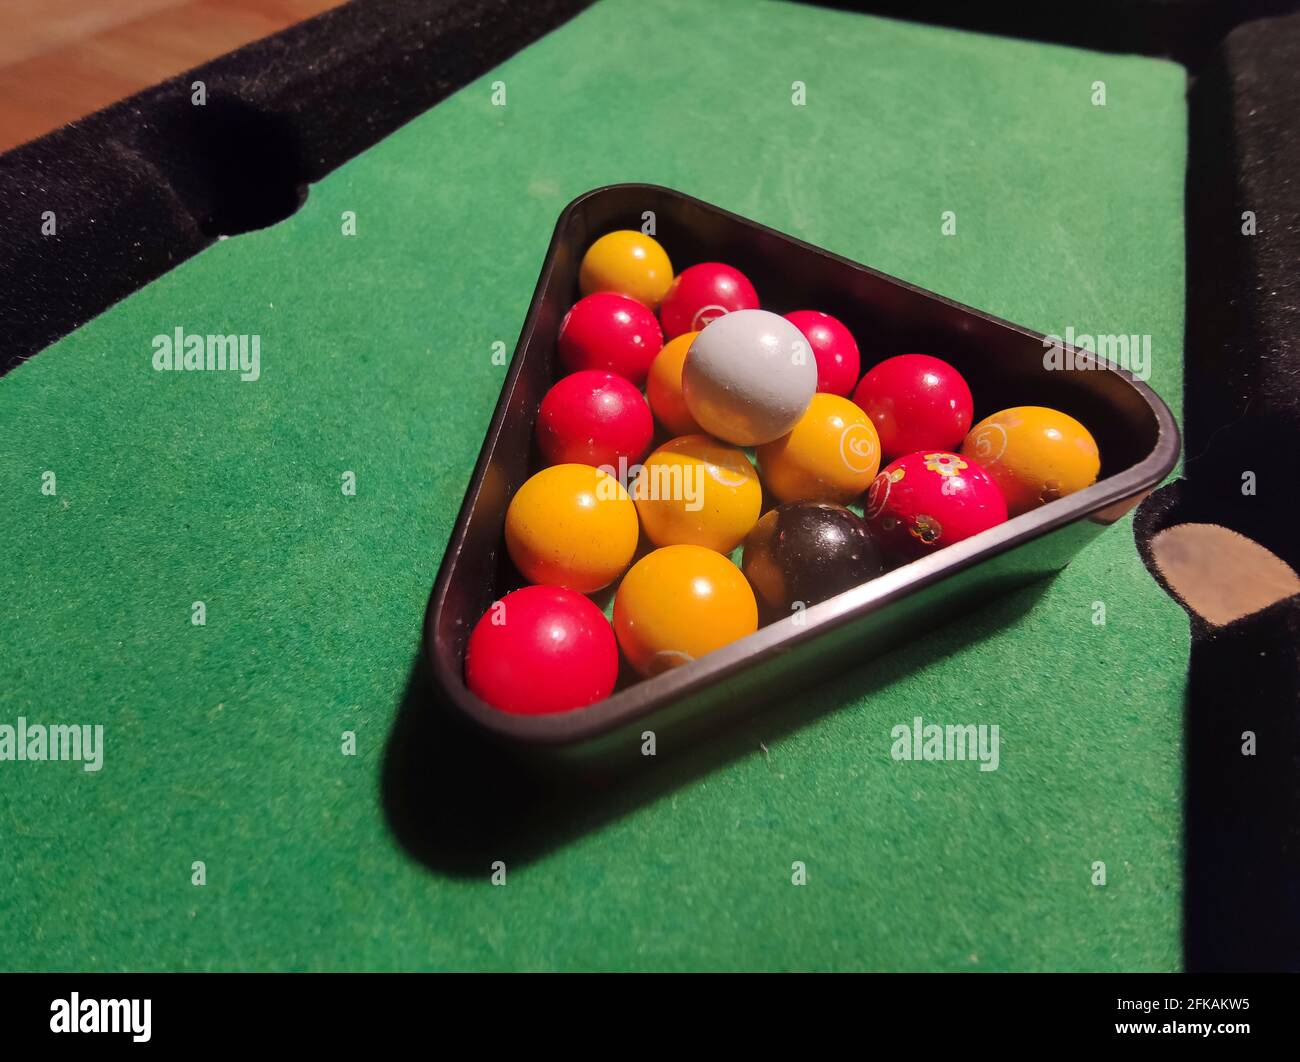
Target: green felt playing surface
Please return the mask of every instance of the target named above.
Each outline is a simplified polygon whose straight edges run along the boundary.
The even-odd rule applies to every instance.
[[[0,722],[104,724],[104,767],[92,774],[71,763],[0,762],[0,967],[27,969],[649,968],[1164,969],[1180,965],[1182,695],[1188,647],[1186,617],[1145,574],[1126,519],[1106,531],[1059,576],[803,694],[827,713],[788,733],[777,708],[744,731],[751,751],[508,870],[507,886],[425,867],[397,842],[380,798],[380,763],[415,660],[423,608],[504,376],[492,344],[514,344],[557,213],[582,190],[621,180],[663,183],[1036,330],[1152,335],[1154,388],[1176,407],[1181,381],[1184,71],[1177,66],[775,3],[606,0],[323,180],[290,220],[213,246],[0,380],[0,537],[7,549],[0,585]],[[999,724],[1001,766],[893,761],[890,729],[919,715],[932,722]],[[153,371],[153,336],[186,332],[261,335],[261,377]],[[357,235],[342,236],[342,212],[356,211]],[[942,212],[956,212],[957,235],[941,235]],[[807,885],[791,885],[792,862],[806,863]],[[356,732],[356,756],[341,754],[342,732]],[[206,885],[191,885],[193,862],[205,862]],[[806,83],[806,105],[791,104],[793,82]]]

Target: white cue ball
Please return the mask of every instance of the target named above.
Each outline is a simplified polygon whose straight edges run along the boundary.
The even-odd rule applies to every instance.
[[[692,416],[706,432],[739,446],[757,446],[788,433],[805,413],[817,388],[816,358],[801,330],[781,316],[765,310],[748,309],[729,312],[707,324],[690,346],[683,365],[682,382],[684,400]]]

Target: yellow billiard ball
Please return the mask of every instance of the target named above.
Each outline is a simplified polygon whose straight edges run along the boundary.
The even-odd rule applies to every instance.
[[[508,553],[521,574],[531,583],[558,586],[589,594],[610,584],[628,567],[635,552],[640,531],[635,507],[626,491],[615,478],[591,466],[571,463],[548,467],[529,478],[512,498],[506,514],[505,535]]]
[[[757,630],[758,616],[756,600],[748,583],[734,563],[715,551],[692,545],[676,545],[657,549],[637,562],[622,581],[615,597],[613,623],[618,643],[631,666],[643,676],[650,676],[697,659]]]
[[[701,434],[678,437],[658,448],[647,458],[632,487],[632,495],[646,535],[657,546],[688,544],[728,553],[740,544],[759,518],[762,504],[762,490],[758,475],[743,451]]]
[[[605,291],[620,293],[634,298],[653,310],[657,308],[673,282],[673,269],[667,253],[655,239],[633,230],[620,230],[603,235],[589,247],[580,264],[579,284],[582,295]]]
[[[961,446],[961,454],[981,465],[998,486],[1006,499],[1009,515],[1013,517],[1092,485],[1099,474],[1100,462],[1097,444],[1085,426],[1069,415],[1046,407],[1020,406],[994,413],[974,426]]]
[[[789,433],[757,449],[757,460],[763,483],[780,502],[815,501],[845,504],[860,496],[870,485],[879,470],[881,455],[879,438],[874,424],[864,411],[846,398],[828,393],[817,393],[803,416]]]
[[[678,336],[665,344],[650,367],[646,388],[646,395],[655,418],[671,435],[677,436],[702,433],[702,429],[686,407],[682,389],[682,367],[691,344],[699,332],[691,331]]]

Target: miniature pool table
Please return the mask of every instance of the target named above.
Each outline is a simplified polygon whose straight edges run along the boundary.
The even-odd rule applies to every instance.
[[[1182,966],[1183,712],[1189,650],[1188,618],[1143,567],[1129,515],[1110,526],[1062,572],[788,700],[683,758],[646,765],[644,776],[583,782],[524,777],[440,718],[418,661],[421,618],[559,211],[586,189],[627,180],[667,185],[985,311],[1042,331],[1148,337],[1148,382],[1178,414],[1183,378],[1186,71],[1180,64],[780,2],[601,0],[319,180],[286,219],[212,243],[0,378],[0,625],[0,723],[103,725],[102,763],[0,762],[0,967],[31,970],[440,969],[1174,970]],[[999,725],[998,767],[893,758],[893,730],[915,722]],[[177,333],[256,338],[257,371],[159,371],[154,352]]]

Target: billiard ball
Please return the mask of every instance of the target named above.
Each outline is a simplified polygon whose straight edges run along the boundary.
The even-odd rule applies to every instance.
[[[957,448],[969,430],[973,415],[973,400],[967,383],[955,368],[939,358],[923,354],[905,354],[886,359],[869,371],[858,384],[852,400],[870,416],[878,431],[883,458],[887,460],[918,451],[948,451]]]
[[[728,553],[740,543],[761,515],[762,490],[758,474],[743,451],[699,433],[674,439],[657,448],[646,461],[632,487],[631,494],[647,538],[657,546],[690,544]]]
[[[700,433],[701,429],[686,407],[682,391],[682,370],[686,354],[698,332],[691,331],[669,340],[652,363],[646,383],[646,395],[655,418],[671,436]]]
[[[467,688],[494,708],[513,714],[550,714],[584,707],[606,698],[614,688],[619,668],[618,647],[610,624],[595,603],[575,591],[549,586],[530,586],[515,591],[498,600],[477,623],[468,640],[465,668]]]
[[[815,356],[818,372],[817,391],[848,397],[859,379],[860,369],[860,355],[857,343],[850,331],[839,320],[828,314],[813,310],[800,310],[785,315],[806,337]]]
[[[579,272],[579,287],[583,295],[606,291],[627,295],[653,310],[657,308],[673,282],[673,270],[669,257],[662,246],[653,238],[635,230],[620,230],[603,235],[589,247],[581,262]]]
[[[649,367],[662,347],[663,335],[654,314],[640,302],[627,296],[611,292],[598,292],[581,298],[565,315],[559,328],[558,347],[561,362],[571,372],[590,370],[609,371],[625,377],[639,387],[644,384]]]
[[[1092,485],[1099,475],[1100,463],[1097,444],[1085,426],[1069,415],[1047,407],[1021,406],[1003,410],[984,419],[973,428],[962,444],[961,454],[984,468],[1001,490],[1007,502],[1009,514],[1015,516]]]
[[[865,521],[846,507],[816,502],[797,502],[776,507],[764,515],[745,539],[741,569],[754,590],[764,617],[771,621],[791,615],[880,575],[884,569],[880,548],[869,533]]]
[[[774,497],[782,502],[810,500],[846,504],[861,495],[868,487],[879,470],[880,450],[876,429],[864,412],[847,399],[834,394],[816,393],[807,410],[790,432],[757,448],[757,461],[762,481]]]
[[[642,460],[651,443],[655,427],[650,409],[640,391],[624,377],[608,372],[589,370],[565,376],[549,390],[540,406],[536,429],[538,447],[549,464],[577,463],[610,468],[623,471]]]
[[[865,515],[869,528],[887,550],[902,559],[913,559],[963,540],[1007,520],[1006,502],[996,484],[980,466],[952,452],[931,451],[909,454],[885,466],[873,482],[867,496]]]
[[[705,431],[737,445],[754,446],[769,442],[790,431],[805,413],[816,390],[817,369],[807,341],[799,329],[778,314],[752,308],[725,314],[704,327],[689,348],[683,367],[683,391],[687,409]]]
[[[553,465],[534,474],[520,487],[508,506],[505,522],[505,538],[509,556],[528,582],[564,587],[589,594],[613,582],[631,562],[640,532],[635,506],[618,479],[586,464]]]
[[[718,552],[694,545],[673,545],[654,550],[636,563],[622,580],[614,600],[613,623],[619,645],[632,668],[645,677],[691,662],[757,630],[757,605],[753,592],[738,567]]]
[[[689,331],[699,331],[712,321],[728,313],[745,309],[757,309],[760,304],[753,285],[740,271],[721,263],[707,262],[688,267],[674,280],[660,307],[660,315],[667,338],[673,338]]]

